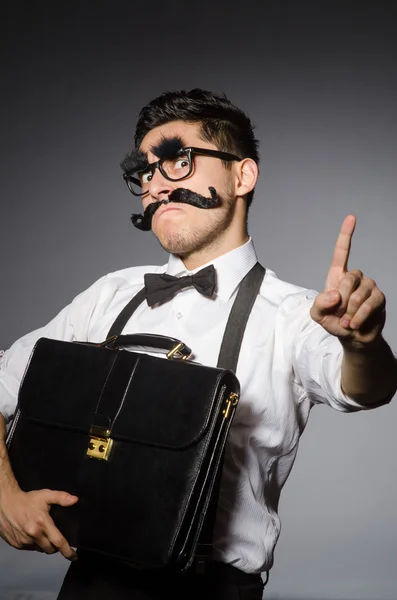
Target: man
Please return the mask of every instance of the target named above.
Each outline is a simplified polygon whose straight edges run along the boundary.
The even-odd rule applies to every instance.
[[[394,396],[397,386],[397,367],[393,353],[381,335],[385,320],[385,299],[374,282],[359,271],[348,271],[348,257],[356,221],[353,215],[346,217],[339,235],[323,292],[319,294],[278,280],[274,273],[267,270],[244,335],[237,372],[243,394],[231,429],[224,468],[214,538],[213,560],[201,574],[193,569],[189,574],[176,576],[141,573],[105,559],[79,553],[79,558],[48,516],[51,504],[71,506],[79,499],[62,491],[43,490],[27,493],[20,490],[11,471],[4,442],[6,422],[12,418],[21,377],[35,340],[42,336],[68,340],[103,342],[112,323],[125,305],[143,286],[147,272],[181,277],[213,264],[216,272],[215,294],[208,298],[191,285],[160,302],[151,302],[149,289],[146,300],[133,315],[123,333],[144,332],[175,336],[192,347],[196,361],[215,366],[226,321],[241,280],[258,260],[247,230],[247,214],[258,176],[258,151],[250,119],[226,98],[199,89],[164,94],[142,109],[135,134],[135,147],[122,163],[125,180],[131,192],[142,199],[143,214],[133,214],[132,223],[141,230],[151,229],[171,258],[164,267],[135,267],[107,275],[84,292],[47,325],[16,342],[3,358],[0,385],[1,436],[0,465],[0,535],[14,547],[38,549],[49,554],[58,551],[73,561],[59,595],[60,599],[98,597],[157,599],[169,594],[179,598],[262,598],[261,574],[270,569],[279,532],[278,497],[295,459],[299,438],[306,424],[311,406],[322,402],[342,411],[353,411],[385,404]]]

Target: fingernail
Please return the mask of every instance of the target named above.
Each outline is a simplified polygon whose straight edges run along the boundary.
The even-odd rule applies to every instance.
[[[345,328],[349,328],[350,326],[350,321],[347,319],[342,319],[340,323],[341,323],[341,325]]]

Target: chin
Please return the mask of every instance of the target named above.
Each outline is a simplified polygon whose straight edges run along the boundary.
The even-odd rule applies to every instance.
[[[183,228],[175,224],[163,222],[163,223],[152,226],[152,231],[155,236],[159,239],[160,243],[166,242],[166,240],[171,239],[177,238],[182,234]]]
[[[194,238],[187,230],[180,227],[163,227],[160,231],[153,229],[154,234],[165,251],[172,254],[185,255],[195,250],[195,246],[196,244]]]
[[[188,223],[185,221],[163,218],[158,221],[153,223],[152,230],[163,248],[167,252],[181,256],[185,256],[200,251],[207,246],[211,246],[219,240],[225,232],[230,223],[231,212],[224,215],[217,215],[217,219],[210,211],[205,211],[208,213],[207,218],[197,218],[192,220]]]

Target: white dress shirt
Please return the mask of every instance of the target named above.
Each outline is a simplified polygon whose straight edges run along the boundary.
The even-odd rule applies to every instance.
[[[279,280],[273,272],[268,269],[248,322],[241,349],[237,372],[241,387],[241,397],[230,432],[222,480],[215,535],[215,557],[247,572],[267,571],[273,563],[273,552],[280,530],[280,521],[277,511],[280,492],[289,474],[297,453],[299,438],[306,425],[310,409],[316,403],[324,403],[342,411],[352,411],[364,408],[342,393],[340,383],[342,348],[337,338],[331,336],[310,318],[309,310],[317,293]],[[189,274],[181,260],[171,255],[166,266],[133,267],[106,275],[77,297],[47,325],[21,338],[1,356],[0,375],[0,410],[8,422],[15,411],[19,386],[30,354],[37,339],[43,337],[66,340],[102,342],[116,317],[127,303],[143,286],[144,273],[163,272],[178,276]],[[144,301],[132,316],[122,333],[145,332],[170,336],[183,340],[193,351],[192,360],[215,367],[226,322],[240,282],[257,261],[252,239],[242,246],[212,261],[217,273],[216,293],[212,299],[204,297],[192,287],[179,291],[169,302],[150,308]]]

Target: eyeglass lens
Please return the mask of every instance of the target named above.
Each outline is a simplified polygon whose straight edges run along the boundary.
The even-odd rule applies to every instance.
[[[159,162],[161,174],[170,180],[175,181],[185,178],[191,173],[191,161],[190,154],[186,153],[170,159],[164,159]],[[148,170],[131,173],[128,181],[128,185],[131,191],[137,195],[142,195],[148,190],[150,182],[153,178],[155,167],[151,166]]]

